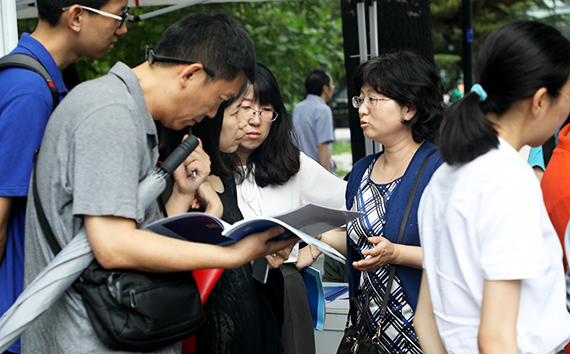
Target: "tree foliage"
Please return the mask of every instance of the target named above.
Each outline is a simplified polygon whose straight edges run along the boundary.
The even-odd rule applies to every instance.
[[[290,108],[305,96],[304,79],[312,69],[323,68],[330,72],[339,87],[345,83],[340,3],[336,1],[308,0],[290,1],[245,2],[197,5],[142,21],[128,24],[128,33],[120,37],[114,49],[98,60],[81,59],[76,65],[81,80],[93,79],[105,74],[115,62],[122,61],[132,67],[144,60],[145,45],[154,46],[168,26],[186,15],[196,11],[214,12],[223,11],[229,14],[248,31],[255,46],[258,60],[270,68],[279,82],[284,100]],[[20,21],[20,31],[32,31],[37,20]],[[131,14],[138,15],[160,9],[161,7],[132,8]]]

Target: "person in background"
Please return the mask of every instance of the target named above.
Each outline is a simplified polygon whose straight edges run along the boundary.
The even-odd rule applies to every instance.
[[[55,108],[51,92],[42,76],[28,69],[11,67],[0,70],[0,163],[3,167],[0,176],[0,316],[8,309],[23,290],[24,262],[25,210],[29,183],[33,163],[34,151],[39,147],[48,119]],[[29,55],[39,60],[51,77],[61,100],[68,92],[60,72],[83,57],[98,59],[111,49],[120,35],[127,33],[127,25],[125,21],[128,11],[127,0],[87,0],[83,1],[63,0],[37,0],[39,21],[34,33],[23,33],[17,46],[11,53],[21,53]],[[19,340],[8,349],[9,353],[21,353]]]
[[[542,178],[541,185],[545,207],[558,236],[564,251],[564,236],[566,228],[570,219],[570,184],[567,182],[570,175],[570,124],[566,124],[559,132],[557,136],[557,146],[554,150]],[[565,271],[567,267],[566,257],[563,257]]]
[[[324,168],[301,152],[295,144],[292,120],[284,105],[278,83],[269,69],[258,63],[258,74],[256,80],[246,93],[241,109],[249,125],[244,128],[245,134],[237,152],[240,164],[233,169],[237,187],[238,205],[244,217],[268,216],[280,214],[301,206],[302,201],[310,202],[334,208],[343,208],[346,182],[327,172]],[[288,257],[279,253],[273,254],[277,263],[287,262],[280,267],[284,279],[284,299],[275,309],[276,317],[280,317],[278,312],[284,313],[282,332],[282,338],[285,354],[296,353],[315,354],[315,344],[307,291],[300,273],[295,267],[298,255],[297,245]],[[304,249],[313,249],[309,246]]]
[[[175,272],[206,268],[235,268],[253,260],[292,245],[296,239],[284,242],[268,240],[283,232],[281,227],[254,234],[226,247],[192,242],[166,237],[144,230],[145,225],[160,218],[157,202],[145,210],[138,210],[138,184],[158,162],[157,134],[153,119],[168,128],[180,130],[215,115],[221,103],[237,96],[244,80],[255,80],[255,52],[248,33],[225,13],[206,14],[198,12],[185,17],[167,29],[154,50],[147,48],[147,61],[131,69],[119,61],[105,77],[78,85],[62,102],[49,120],[36,164],[38,195],[57,241],[63,248],[84,227],[96,260],[104,269],[127,269],[151,272]],[[28,328],[23,337],[23,351],[30,353],[115,353],[97,338],[79,293],[70,287],[60,299]],[[164,210],[171,216],[188,211],[198,187],[210,173],[209,157],[199,145],[174,172],[175,185]],[[53,255],[37,218],[33,195],[29,197],[27,206],[25,282],[29,284],[52,259]],[[180,353],[181,345],[178,341],[159,349],[155,353]]]
[[[322,69],[315,69],[308,76],[305,81],[305,86],[307,93],[307,97],[294,107],[292,115],[294,127],[301,151],[311,158],[319,163],[328,171],[334,172],[335,164],[331,156],[332,143],[334,140],[334,130],[332,110],[326,103],[332,99],[335,87],[331,75]]]
[[[537,179],[531,168],[517,153],[524,145],[539,146],[558,130],[570,114],[570,41],[555,28],[539,22],[519,21],[503,25],[491,33],[480,50],[475,69],[477,83],[466,96],[450,108],[442,133],[440,150],[445,163],[434,175],[423,195],[419,210],[420,237],[423,249],[423,278],[414,325],[425,353],[564,353],[564,346],[570,339],[570,315],[566,308],[566,296],[560,243],[546,211]]]

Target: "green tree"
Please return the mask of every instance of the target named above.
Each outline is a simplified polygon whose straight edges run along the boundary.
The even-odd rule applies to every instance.
[[[462,70],[461,64],[462,46],[462,0],[431,0],[432,25],[436,64],[444,81],[447,90],[452,89]],[[474,54],[478,51],[484,40],[493,30],[502,24],[515,20],[532,19],[527,12],[534,7],[547,7],[542,0],[473,0],[473,40]],[[542,20],[554,25],[559,18],[554,17]]]
[[[279,82],[284,100],[290,109],[305,96],[304,81],[307,74],[314,68],[323,68],[329,71],[335,80],[338,87],[343,87],[345,80],[340,1],[301,0],[299,1],[288,1],[246,2],[198,5],[134,23],[128,23],[128,33],[120,38],[114,49],[98,60],[81,59],[76,65],[81,81],[91,79],[104,75],[119,60],[133,67],[144,60],[145,45],[154,46],[168,26],[188,14],[197,11],[213,12],[223,11],[229,14],[248,31],[255,46],[258,60],[270,68]],[[19,21],[20,32],[30,32],[35,28],[36,20]],[[140,15],[162,8],[160,7],[145,7],[131,9],[131,15]]]

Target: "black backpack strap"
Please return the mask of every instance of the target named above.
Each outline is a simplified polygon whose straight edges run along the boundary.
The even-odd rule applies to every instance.
[[[36,171],[37,167],[37,158],[40,148],[38,148],[35,153],[34,160],[34,167],[32,173],[32,182],[33,190],[34,204],[39,223],[41,227],[43,233],[55,257],[61,250],[61,247],[57,241],[49,224],[45,215],[39,196],[37,185]]]
[[[53,109],[55,109],[59,102],[59,89],[55,85],[51,77],[48,72],[40,61],[34,57],[27,54],[21,53],[14,53],[0,58],[0,68],[11,67],[18,67],[30,70],[35,72],[42,76],[46,82],[52,95],[53,105]]]

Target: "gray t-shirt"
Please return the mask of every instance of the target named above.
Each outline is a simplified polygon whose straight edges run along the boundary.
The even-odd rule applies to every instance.
[[[80,85],[70,92],[54,112],[47,126],[37,164],[37,175],[38,191],[45,214],[56,237],[61,246],[66,245],[84,225],[82,215],[112,215],[136,220],[138,228],[159,218],[158,206],[154,205],[145,211],[137,210],[137,185],[156,164],[158,156],[156,128],[147,107],[136,75],[124,63],[117,63],[106,76]],[[58,302],[30,326],[23,336],[22,353],[103,353],[116,352],[106,347],[96,336],[82,302],[81,296],[70,288]],[[29,284],[40,271],[54,258],[37,220],[33,196],[30,189],[26,221],[25,285]],[[157,353],[179,353],[182,346],[178,343],[167,347]]]

